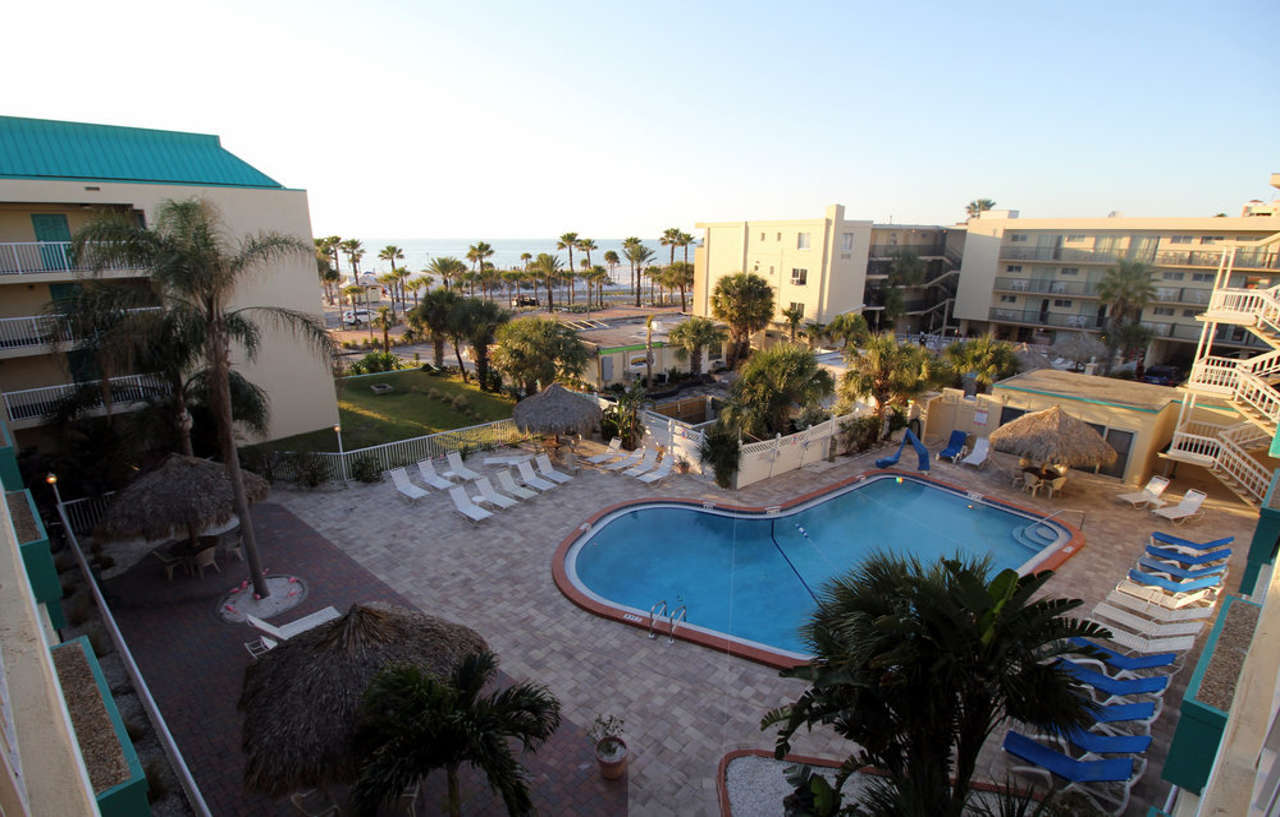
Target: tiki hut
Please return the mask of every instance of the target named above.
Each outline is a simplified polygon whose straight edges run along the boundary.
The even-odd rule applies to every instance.
[[[1088,424],[1066,413],[1058,405],[1044,410],[1026,414],[1000,427],[990,434],[990,444],[994,449],[1015,455],[1043,465],[1063,465],[1081,467],[1111,464],[1117,457],[1116,451]]]
[[[595,401],[567,390],[558,384],[553,384],[540,392],[522,400],[514,407],[513,420],[521,431],[545,434],[588,434],[600,424],[603,412]]]
[[[238,707],[244,714],[242,746],[246,759],[244,785],[272,797],[337,783],[352,783],[358,775],[360,758],[354,754],[353,737],[358,707],[372,679],[384,668],[399,664],[414,664],[440,676],[449,672],[465,655],[488,649],[484,639],[467,627],[411,610],[380,603],[354,604],[344,616],[286,640],[247,667]]]

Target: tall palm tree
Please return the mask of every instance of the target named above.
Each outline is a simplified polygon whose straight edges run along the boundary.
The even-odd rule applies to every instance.
[[[424,271],[440,278],[445,288],[448,289],[453,286],[455,281],[461,273],[465,272],[467,266],[460,260],[450,256],[440,256],[432,259]]]
[[[404,259],[404,255],[403,251],[400,247],[393,245],[387,245],[378,254],[378,259],[388,261],[391,267],[390,272],[394,277],[397,272],[397,266],[396,262]],[[395,292],[393,288],[392,295],[393,304],[392,307],[394,312]],[[401,299],[403,303],[403,295]],[[397,280],[397,287],[399,282]]]
[[[593,266],[591,262],[591,252],[599,249],[597,242],[588,238],[582,238],[577,241],[577,248],[584,253],[586,257],[585,268],[589,269]]]
[[[1156,295],[1150,266],[1142,262],[1125,259],[1119,259],[1116,267],[1106,271],[1098,286],[1098,297],[1108,310],[1107,329],[1103,339],[1109,346],[1108,370],[1117,350],[1123,350],[1127,356],[1137,352],[1137,367],[1135,373],[1140,377],[1142,368],[1142,354],[1150,340],[1150,333],[1145,333],[1140,324],[1142,311]]]
[[[570,283],[569,304],[573,303],[572,276],[574,271],[573,256],[573,251],[577,245],[578,241],[578,233],[574,232],[566,232],[559,237],[556,246],[557,250],[568,250],[568,263],[567,267]]]
[[[360,298],[364,295],[365,289],[357,284],[352,284],[345,287],[341,290],[341,294],[348,298],[353,309],[359,308],[360,302]]]
[[[604,305],[603,291],[605,284],[610,278],[608,271],[602,266],[596,265],[591,268],[587,274],[587,278],[589,285],[594,286],[596,294],[596,299],[597,307],[603,309]]]
[[[669,265],[674,264],[674,253],[680,239],[680,229],[674,228],[668,228],[664,231],[659,240],[660,245],[670,247]]]
[[[421,302],[410,315],[409,320],[415,329],[430,336],[433,346],[433,362],[436,367],[444,367],[444,346],[449,333],[451,318],[461,298],[455,291],[445,288],[428,291],[423,297]]]
[[[609,272],[611,279],[620,263],[621,259],[616,251],[612,250],[607,250],[604,254],[604,260]]]
[[[472,301],[464,301],[465,309],[459,318],[462,322],[466,338],[472,347],[476,370],[477,380],[482,390],[488,389],[490,381],[489,374],[489,348],[494,342],[496,330],[511,319],[511,313],[489,300]]]
[[[353,279],[358,281],[359,275],[359,264],[365,253],[361,241],[353,238],[345,240],[340,243],[340,248],[347,257],[352,269]]]
[[[632,242],[624,245],[624,254],[632,265],[634,286],[634,305],[637,307],[641,306],[641,296],[642,292],[641,281],[641,272],[648,261],[653,258],[655,252],[636,239],[629,238],[625,241]]]
[[[694,286],[694,265],[682,260],[671,265],[670,269],[669,284],[670,288],[679,290],[681,301],[681,312],[687,312],[687,291]]]
[[[997,205],[994,200],[987,198],[981,198],[970,201],[966,206],[966,213],[969,219],[979,216],[982,212],[993,209]]]
[[[459,770],[467,764],[484,774],[490,786],[502,796],[508,815],[526,815],[534,809],[528,787],[528,776],[513,753],[512,744],[518,740],[525,750],[534,750],[554,734],[560,723],[560,704],[545,686],[524,682],[484,694],[496,671],[498,660],[493,653],[486,651],[465,656],[446,678],[440,678],[413,664],[391,667],[378,674],[366,692],[358,716],[355,739],[360,755],[365,758],[351,794],[360,814],[373,814],[379,805],[394,802],[407,788],[441,768],[447,776],[447,813],[453,817],[462,815]]]
[[[528,252],[523,252],[520,256],[524,271],[527,271],[531,262],[533,259],[533,255]]]
[[[473,262],[473,272],[478,272],[482,269],[483,265],[495,252],[491,245],[482,241],[470,246],[467,253],[467,259]],[[475,294],[473,288],[471,294]]]
[[[689,263],[688,256],[688,250],[691,245],[695,244],[696,240],[695,236],[681,231],[678,236],[677,246],[681,247],[684,255],[683,260],[687,265]]]
[[[396,288],[400,281],[396,273],[392,272],[390,273],[385,273],[377,277],[377,281],[385,287],[389,293],[390,297],[390,317],[394,323],[396,316],[395,308],[396,298]]]
[[[660,282],[663,276],[663,268],[656,266],[649,266],[644,271],[644,277],[649,280],[649,287],[650,291],[649,295],[651,305],[658,306],[658,299],[655,293],[655,286],[660,287]]]
[[[705,317],[695,316],[673,328],[669,335],[670,342],[678,347],[676,351],[677,358],[682,360],[687,357],[690,361],[690,374],[696,378],[702,374],[703,349],[709,347],[717,347],[723,344],[727,336],[725,330],[713,321]]]
[[[88,260],[91,268],[98,272],[117,262],[148,271],[165,304],[195,313],[203,321],[211,407],[217,422],[222,453],[232,487],[234,508],[240,520],[244,548],[255,593],[266,598],[271,593],[264,579],[235,439],[230,394],[231,344],[237,342],[251,361],[260,349],[262,331],[257,318],[293,332],[327,362],[332,356],[333,343],[322,321],[314,315],[282,307],[268,306],[231,308],[230,302],[239,285],[254,271],[292,257],[309,255],[314,249],[296,237],[269,232],[243,238],[233,245],[225,237],[219,213],[210,202],[194,199],[163,202],[156,210],[153,228],[145,228],[124,218],[108,217],[95,221],[76,234],[73,244],[77,256]]]
[[[639,270],[635,262],[631,260],[628,252],[631,248],[641,245],[641,239],[634,236],[623,238],[622,244],[623,250],[623,256],[627,257],[630,267],[630,285],[635,291],[635,305],[639,307]]]
[[[545,282],[547,294],[547,308],[549,313],[553,311],[553,287],[555,282],[561,274],[561,261],[557,256],[546,253],[540,253],[533,263],[532,270],[539,278]]]
[[[419,305],[419,292],[422,290],[429,290],[434,282],[433,278],[425,269],[418,276],[410,278],[405,282],[408,291],[412,292],[414,299],[414,309]]]
[[[911,343],[899,343],[891,332],[869,337],[861,348],[846,348],[845,354],[849,367],[840,384],[841,406],[851,406],[858,397],[871,397],[875,402],[875,415],[883,421],[890,408],[905,408],[908,402],[932,386],[940,373],[931,353],[926,349]]]
[[[739,273],[719,278],[712,293],[711,302],[713,316],[729,325],[732,343],[727,364],[731,369],[748,352],[750,335],[766,327],[774,315],[774,293],[768,281],[755,273]]]
[[[820,367],[813,352],[801,345],[781,345],[756,353],[744,364],[731,388],[729,404],[724,415],[726,422],[752,437],[761,438],[790,433],[790,421],[797,407],[806,408],[817,405],[834,392],[835,384],[831,373]]]
[[[871,335],[865,318],[860,313],[850,313],[846,312],[835,316],[824,328],[823,333],[826,338],[841,341],[846,356],[852,354],[855,348]]]
[[[987,392],[994,382],[1017,373],[1019,368],[1019,360],[1011,344],[995,339],[994,335],[990,333],[982,337],[973,338],[950,345],[945,351],[945,358],[949,366],[960,376],[973,375],[979,392]]]
[[[799,327],[804,318],[805,313],[803,305],[799,304],[792,304],[782,310],[781,314],[788,326],[789,334],[789,342],[795,344]]]
[[[398,323],[397,322],[393,309],[386,306],[378,307],[378,313],[372,322],[382,331],[383,347],[383,352],[386,356],[390,354],[390,349],[389,330]]]

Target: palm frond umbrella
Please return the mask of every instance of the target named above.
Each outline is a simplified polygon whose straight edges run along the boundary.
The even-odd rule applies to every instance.
[[[1016,345],[1014,351],[1019,363],[1020,371],[1026,372],[1053,367],[1052,361],[1038,350],[1026,343]]]
[[[389,665],[412,664],[443,677],[466,655],[488,649],[485,639],[468,627],[404,608],[376,602],[353,605],[344,616],[284,641],[246,668],[238,709],[243,712],[242,747],[246,757],[244,782],[247,788],[272,796],[339,783],[351,783],[357,778],[361,759],[354,754],[352,741],[360,701],[373,678]]]
[[[601,423],[602,411],[594,401],[569,391],[558,384],[553,384],[540,392],[522,400],[513,409],[513,420],[521,431],[555,435],[564,434],[588,434]]]
[[[1084,467],[1111,464],[1117,457],[1116,451],[1088,424],[1066,413],[1058,405],[1048,409],[1026,414],[1000,427],[990,434],[990,445],[997,450],[1016,455],[1038,463]]]

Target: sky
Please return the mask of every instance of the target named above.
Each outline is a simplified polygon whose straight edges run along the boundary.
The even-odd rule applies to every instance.
[[[198,3],[69,1],[7,7],[0,114],[215,133],[226,148],[287,186],[307,189],[315,234],[484,239],[546,237],[569,231],[592,237],[652,236],[673,225],[691,232],[698,221],[819,217],[832,202],[846,205],[846,218],[945,225],[963,219],[965,202],[982,196],[1030,217],[1125,215],[1162,216],[1237,215],[1244,200],[1273,198],[1268,176],[1280,168],[1280,84],[1274,77],[1280,4],[1251,2],[895,3],[685,3],[255,0]]]

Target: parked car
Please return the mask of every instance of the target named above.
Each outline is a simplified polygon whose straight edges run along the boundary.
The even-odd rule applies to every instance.
[[[1146,369],[1142,378],[1143,382],[1167,386],[1177,386],[1185,380],[1185,375],[1182,370],[1175,366],[1157,365]]]
[[[364,323],[368,323],[370,319],[369,311],[365,309],[357,309],[355,310],[347,310],[342,313],[342,323],[345,325],[358,325]]]
[[[513,307],[518,307],[531,306],[536,307],[539,303],[537,297],[530,295],[519,295],[512,298],[511,305]]]

